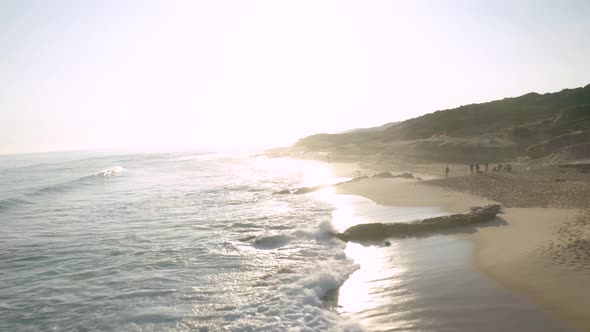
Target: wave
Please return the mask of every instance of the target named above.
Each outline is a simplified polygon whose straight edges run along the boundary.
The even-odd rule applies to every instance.
[[[120,166],[116,166],[114,167],[102,170],[96,173],[94,176],[99,177],[103,177],[107,178],[119,176],[126,170],[122,167]]]
[[[257,229],[262,228],[265,226],[263,225],[252,222],[235,222],[226,227],[228,229],[247,229],[245,230],[252,229]],[[263,219],[261,218],[256,218],[259,219]]]
[[[15,197],[16,198],[11,198],[0,200],[0,211],[14,207],[31,204],[33,203],[23,198]]]
[[[330,221],[321,221],[311,228],[294,230],[290,235],[272,232],[266,232],[262,234],[243,237],[238,240],[244,242],[251,242],[253,247],[260,249],[275,249],[283,247],[289,244],[292,240],[299,239],[303,239],[307,241],[311,240],[319,243],[333,240],[334,229]],[[286,226],[276,225],[267,228],[278,230],[289,228]],[[260,228],[263,226],[257,225],[251,225],[255,228]],[[233,225],[242,223],[234,223]]]
[[[289,259],[277,265],[275,269],[269,269],[256,280],[254,286],[260,295],[256,300],[237,307],[215,307],[217,314],[225,318],[224,327],[228,330],[270,330],[275,331],[292,330],[294,321],[303,330],[360,332],[364,329],[353,320],[339,315],[333,309],[337,306],[340,287],[359,266],[346,256],[343,251],[345,244],[329,235],[334,232],[329,221],[321,221],[308,228],[295,230],[286,234],[267,232],[238,239],[243,242],[247,242],[256,249],[261,250],[258,257],[278,257],[266,250],[289,247],[280,257]],[[289,317],[289,319],[277,320],[276,317]]]
[[[81,186],[93,184],[95,181],[100,179],[116,177],[122,174],[125,169],[119,165],[114,167],[102,170],[92,175],[83,176],[72,180],[43,187],[31,192],[24,195],[26,197],[32,197],[47,193],[54,192],[63,192]]]
[[[114,167],[102,170],[92,175],[83,176],[72,180],[46,186],[38,188],[32,191],[23,194],[19,196],[0,200],[0,211],[16,207],[33,204],[32,199],[48,194],[55,193],[61,193],[83,186],[93,185],[97,180],[115,177],[120,175],[126,170],[120,166],[116,166]]]
[[[269,235],[264,235],[256,237],[253,242],[253,246],[258,249],[276,249],[285,246],[290,243],[292,239],[290,236],[282,234],[273,234]]]
[[[330,310],[325,310],[330,301],[337,302],[337,300],[330,300],[329,297],[337,297],[339,288],[358,267],[358,266],[340,258],[330,258],[320,261],[300,257],[306,261],[294,266],[281,267],[274,272],[262,277],[256,286],[273,289],[273,292],[261,292],[256,301],[232,310],[219,313],[224,317],[232,317],[226,320],[226,329],[252,331],[257,330],[280,331],[294,330],[293,325],[299,326],[297,330],[324,331],[347,331],[352,332],[363,331],[362,327],[355,322]],[[287,317],[290,319],[279,319],[275,317]]]

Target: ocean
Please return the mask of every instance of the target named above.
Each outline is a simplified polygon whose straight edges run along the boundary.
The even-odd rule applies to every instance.
[[[321,162],[266,157],[253,150],[201,151],[166,153],[75,152],[0,156],[0,331],[461,331],[489,331],[508,330],[563,331],[565,327],[522,298],[507,291],[470,266],[470,244],[460,239],[445,236],[396,240],[389,247],[346,244],[331,237],[330,233],[360,222],[405,221],[447,213],[436,207],[410,208],[378,206],[363,197],[336,195],[331,188],[304,195],[275,195],[276,191],[348,180],[331,176],[330,168]]]

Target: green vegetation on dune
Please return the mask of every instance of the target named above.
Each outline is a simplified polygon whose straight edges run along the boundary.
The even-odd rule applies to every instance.
[[[333,134],[318,134],[303,138],[296,143],[294,147],[317,151],[326,151],[334,153],[363,155],[376,153],[409,155],[429,159],[454,162],[511,160],[518,156],[527,156],[531,158],[539,158],[554,155],[560,155],[564,158],[575,158],[590,157],[590,152],[586,143],[590,142],[590,84],[582,88],[568,89],[554,93],[541,94],[531,93],[518,97],[505,99],[484,103],[467,105],[452,109],[438,111],[419,117],[407,120],[379,130],[354,131],[349,133]]]

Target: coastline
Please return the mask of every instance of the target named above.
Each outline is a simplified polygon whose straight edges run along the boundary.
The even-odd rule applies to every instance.
[[[587,286],[587,280],[590,280],[590,246],[585,247],[584,238],[571,234],[578,234],[586,224],[582,218],[582,210],[578,208],[564,207],[537,207],[530,203],[522,207],[517,207],[519,202],[513,202],[499,218],[503,223],[466,229],[457,229],[457,236],[469,240],[474,246],[472,257],[474,266],[479,270],[503,286],[527,298],[554,317],[583,331],[590,330],[590,319],[587,315],[587,310],[590,306],[590,290]],[[499,202],[474,194],[473,190],[459,190],[439,185],[441,181],[463,181],[463,177],[426,181],[394,179],[364,179],[357,182],[344,184],[337,187],[336,193],[363,196],[381,205],[396,206],[433,206],[440,207],[451,213],[463,212],[474,206],[479,206]],[[571,248],[582,252],[572,256]]]

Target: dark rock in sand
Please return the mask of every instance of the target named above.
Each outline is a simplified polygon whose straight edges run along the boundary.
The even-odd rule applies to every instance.
[[[352,226],[342,233],[336,233],[334,236],[346,242],[350,241],[358,242],[381,241],[390,237],[401,237],[414,236],[441,231],[453,228],[481,223],[487,221],[493,220],[498,214],[502,213],[502,207],[498,204],[481,207],[477,207],[471,208],[469,212],[461,214],[431,218],[417,221],[410,223],[392,223],[388,224],[380,223],[363,224]]]
[[[346,182],[356,182],[361,180],[364,179],[368,178],[368,176],[358,176],[360,177],[356,177],[349,181]],[[345,181],[344,183],[346,183]]]
[[[402,173],[402,174],[394,176],[392,177],[397,178],[403,178],[410,179],[414,178],[413,174],[409,173]]]
[[[283,195],[287,194],[291,194],[291,191],[287,189],[283,190],[277,192],[272,193],[274,194]]]
[[[373,175],[372,178],[404,178],[409,179],[414,178],[413,174],[409,173],[403,173],[398,175],[394,175],[391,173],[386,171],[384,172],[378,173]]]
[[[385,171],[385,172],[378,173],[373,175],[372,178],[391,178],[395,177],[389,172]]]
[[[340,182],[333,185],[334,186],[338,186],[344,184],[356,182],[360,181],[360,180],[368,178],[368,176],[359,176],[361,177],[356,177],[348,181]]]
[[[324,188],[328,186],[326,185],[315,185],[317,186],[305,187],[299,188],[294,191],[293,194],[304,194],[316,191]]]

